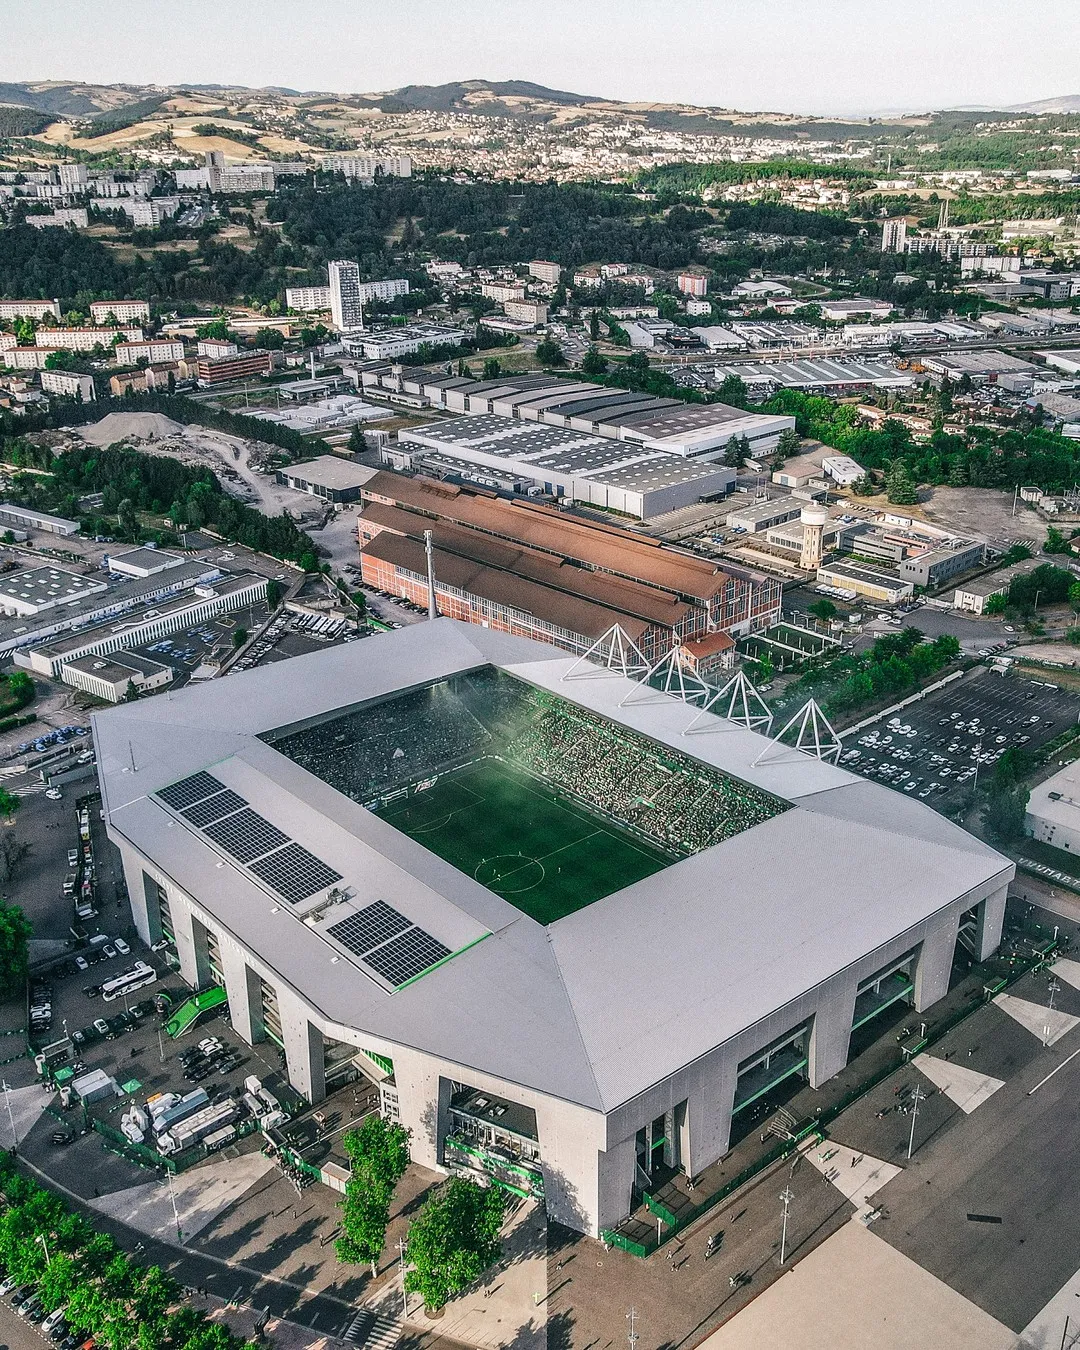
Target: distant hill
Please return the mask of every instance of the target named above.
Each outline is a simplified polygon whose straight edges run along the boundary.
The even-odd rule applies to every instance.
[[[92,85],[79,82],[42,82],[0,83],[0,103],[56,115],[82,117],[113,110],[146,97],[150,90],[143,86],[113,85]]]
[[[1024,104],[1013,105],[1008,111],[1051,114],[1059,114],[1080,113],[1080,94],[1062,96]]]
[[[376,104],[384,111],[420,110],[424,111],[532,118],[549,116],[552,110],[562,107],[581,107],[608,102],[601,98],[552,89],[527,81],[500,81],[470,80],[433,86],[423,85],[410,85],[381,94],[357,96],[362,100]]]

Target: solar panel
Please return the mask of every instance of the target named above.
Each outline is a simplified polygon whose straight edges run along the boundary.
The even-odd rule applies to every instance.
[[[363,957],[364,963],[392,984],[398,986],[419,975],[434,964],[450,954],[450,949],[422,929],[413,927]]]
[[[287,846],[250,864],[250,870],[290,903],[295,904],[341,880],[342,875],[294,842],[289,842]]]
[[[238,861],[245,864],[262,855],[288,842],[288,836],[249,807],[245,807],[242,811],[207,826],[203,832]]]
[[[410,926],[410,921],[389,905],[380,900],[328,927],[326,931],[351,952],[361,957],[377,945],[395,936]]]
[[[167,805],[177,811],[182,810],[207,797],[224,789],[225,785],[208,772],[202,771],[158,791],[156,796]]]
[[[184,818],[200,829],[240,809],[247,804],[245,799],[229,788],[182,811]]]

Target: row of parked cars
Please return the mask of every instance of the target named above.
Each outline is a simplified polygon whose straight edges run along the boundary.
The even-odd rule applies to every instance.
[[[50,1312],[46,1310],[35,1287],[30,1285],[19,1285],[14,1278],[6,1275],[0,1283],[0,1296],[8,1299],[15,1312],[30,1324],[38,1328],[43,1337],[56,1343],[60,1350],[92,1350],[98,1343],[96,1336],[71,1327],[67,1322],[63,1306]]]

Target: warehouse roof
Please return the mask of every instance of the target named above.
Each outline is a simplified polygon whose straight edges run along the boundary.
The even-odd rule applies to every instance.
[[[1013,872],[1008,860],[919,803],[705,713],[705,734],[683,735],[694,710],[666,695],[626,699],[642,688],[610,671],[573,679],[574,660],[556,648],[441,619],[183,691],[169,702],[134,703],[94,716],[94,729],[108,829],[126,840],[211,913],[222,928],[333,1021],[600,1111],[608,1112],[963,897],[973,902],[1005,885]],[[337,711],[490,664],[792,803],[783,813],[545,927],[282,755],[258,735],[324,718]],[[404,915],[442,939],[454,954],[419,980],[390,992],[334,946],[305,915],[324,899],[286,906],[223,851],[151,794],[205,769],[339,873],[360,903],[389,894]],[[641,988],[626,973],[647,968],[655,987],[678,992],[641,1017]]]
[[[315,486],[338,491],[362,487],[373,475],[375,471],[368,467],[338,456],[325,455],[310,461],[288,464],[281,472],[288,478],[310,483]]]

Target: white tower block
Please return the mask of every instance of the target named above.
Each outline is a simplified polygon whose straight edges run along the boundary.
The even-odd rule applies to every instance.
[[[739,724],[750,730],[757,730],[767,735],[773,723],[774,716],[741,667],[728,682],[713,694],[699,710],[682,734],[686,735],[722,729],[715,720],[703,720],[703,714],[709,712],[725,722]]]

